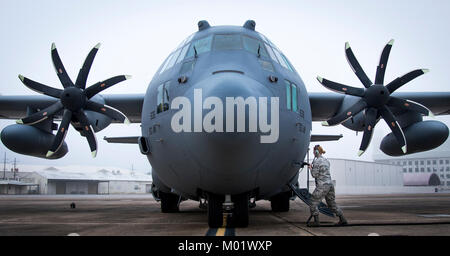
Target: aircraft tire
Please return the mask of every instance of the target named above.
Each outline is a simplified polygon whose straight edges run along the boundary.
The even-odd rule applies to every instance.
[[[270,200],[271,202],[271,208],[273,212],[288,212],[290,208],[290,202],[291,192],[289,191],[285,192],[282,192],[273,196]]]
[[[220,196],[209,193],[208,193],[207,197],[208,203],[207,212],[208,220],[208,224],[210,228],[217,228],[222,227],[223,223],[223,207],[222,209],[224,199]]]
[[[234,202],[234,206],[232,220],[232,226],[235,227],[247,227],[249,223],[249,198],[247,193],[232,197],[232,201]]]
[[[165,192],[159,191],[159,196],[161,200],[161,211],[164,213],[172,213],[179,212],[179,205],[178,203],[180,196],[172,193],[167,193]]]

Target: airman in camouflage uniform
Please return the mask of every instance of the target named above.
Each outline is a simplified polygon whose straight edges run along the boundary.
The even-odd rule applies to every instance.
[[[340,219],[338,225],[346,225],[347,223],[346,219],[344,218],[342,210],[338,207],[335,201],[335,190],[331,179],[330,170],[330,163],[323,155],[325,152],[319,144],[314,147],[314,152],[315,158],[313,162],[310,166],[311,170],[311,174],[315,179],[316,183],[316,187],[312,195],[312,203],[310,207],[311,214],[314,218],[314,222],[309,225],[312,226],[320,226],[318,206],[324,197],[328,206]]]

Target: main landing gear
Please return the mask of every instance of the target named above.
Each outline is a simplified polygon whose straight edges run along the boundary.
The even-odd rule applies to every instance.
[[[292,192],[290,191],[285,191],[287,192],[282,192],[275,195],[270,198],[272,212],[288,212],[290,208],[290,199],[292,196]]]

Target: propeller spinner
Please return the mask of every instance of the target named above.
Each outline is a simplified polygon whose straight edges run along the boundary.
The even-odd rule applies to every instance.
[[[405,84],[429,71],[428,69],[420,69],[412,71],[402,76],[397,78],[385,86],[384,81],[385,72],[389,56],[394,40],[391,40],[383,49],[377,69],[374,83],[369,79],[357,60],[348,42],[345,45],[345,51],[348,62],[354,72],[365,88],[357,88],[338,83],[322,78],[318,76],[317,79],[322,85],[328,89],[340,93],[360,97],[360,100],[341,113],[322,123],[325,126],[332,126],[340,124],[346,121],[365,109],[365,127],[363,136],[358,155],[361,156],[366,150],[370,143],[377,120],[382,117],[388,125],[402,149],[403,153],[407,153],[407,143],[403,131],[389,107],[399,108],[408,111],[414,111],[427,116],[433,116],[432,112],[424,106],[415,102],[391,96],[393,92]]]
[[[39,83],[20,75],[19,78],[25,86],[37,92],[55,98],[60,99],[50,106],[38,112],[24,118],[16,121],[19,124],[32,125],[40,122],[50,117],[63,110],[62,120],[52,144],[51,148],[47,152],[46,157],[50,157],[60,148],[64,141],[70,122],[80,123],[82,127],[82,133],[87,139],[93,157],[95,157],[97,152],[97,141],[93,129],[85,112],[87,110],[97,112],[107,116],[114,120],[129,124],[128,118],[121,112],[109,106],[92,101],[91,98],[102,91],[118,83],[131,78],[131,76],[123,75],[113,77],[103,81],[98,82],[86,88],[87,78],[94,59],[101,44],[98,44],[90,51],[83,65],[78,74],[75,84],[71,80],[66,71],[57,51],[55,44],[53,43],[51,49],[51,55],[53,64],[59,79],[64,88],[63,90],[50,87],[46,85]]]

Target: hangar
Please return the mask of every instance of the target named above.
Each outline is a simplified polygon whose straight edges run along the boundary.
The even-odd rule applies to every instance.
[[[435,173],[405,173],[404,176],[404,186],[439,186],[441,183],[439,176]]]
[[[363,161],[344,159],[329,158],[331,169],[331,176],[336,190],[336,194],[383,194],[406,193],[434,193],[437,186],[435,182],[429,183],[432,185],[411,186],[407,186],[405,182],[405,178],[402,166],[388,163]],[[301,187],[306,187],[307,173],[306,167],[300,172],[299,179],[299,183]],[[315,187],[315,182],[313,177],[309,174],[309,185],[311,193]]]
[[[379,150],[375,148],[374,155],[375,162],[394,164],[402,167],[403,173],[407,174],[434,173],[439,177],[441,188],[446,190],[450,190],[450,140],[448,139],[443,144],[434,150],[407,155],[400,157],[391,157],[384,154]]]
[[[9,180],[3,179],[5,180],[0,180],[0,194],[12,194],[16,195],[25,194],[31,194],[36,193],[37,189],[38,189],[39,185],[15,180]]]
[[[28,170],[24,172],[15,173],[15,178],[9,177],[0,181],[0,194],[87,194],[134,194],[151,193],[151,186],[152,182],[151,175],[138,173],[126,169],[89,167],[89,166],[47,167],[37,166],[26,166],[21,169]],[[1,183],[9,184],[9,188]]]

